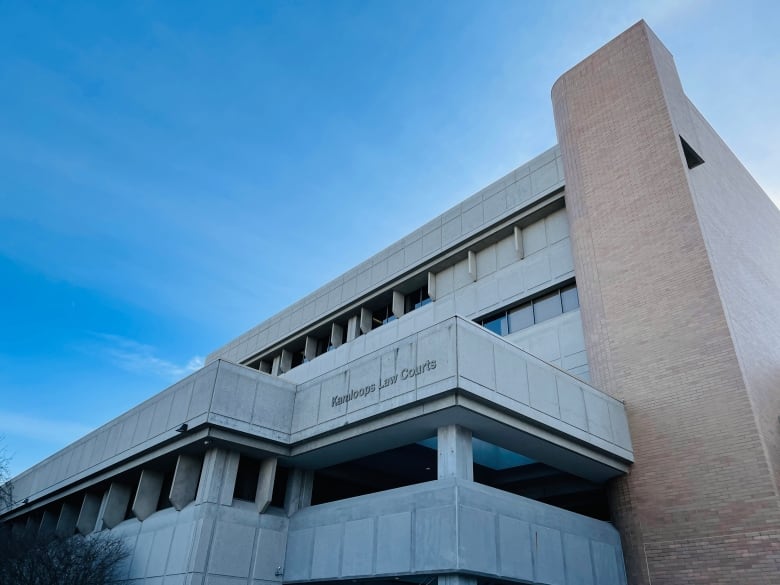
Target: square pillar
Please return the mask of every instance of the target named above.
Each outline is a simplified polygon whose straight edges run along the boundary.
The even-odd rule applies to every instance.
[[[292,367],[293,353],[286,349],[282,349],[279,359],[279,373],[282,374],[288,372]]]
[[[201,458],[196,456],[182,454],[178,457],[173,479],[169,494],[169,501],[177,511],[181,510],[185,506],[195,500],[196,495],[201,472],[202,462]]]
[[[436,285],[436,273],[429,271],[427,274],[427,282],[428,292],[429,298],[433,301],[437,300]]]
[[[392,296],[392,309],[393,315],[397,318],[402,317],[405,313],[405,295],[398,291],[393,291]]]
[[[113,481],[105,495],[101,513],[98,520],[98,529],[109,528],[109,529],[114,527],[124,520],[130,500],[132,490],[131,486]]]
[[[103,499],[102,496],[94,493],[86,493],[83,500],[76,522],[76,527],[79,533],[83,535],[87,535],[93,532],[95,528]]]
[[[205,453],[196,499],[199,503],[204,502],[216,503],[228,506],[232,505],[233,497],[239,462],[239,452],[230,451],[220,448],[211,448]]]
[[[360,314],[359,322],[360,326],[360,332],[365,334],[371,331],[373,326],[372,317],[372,312],[364,307],[361,307]]]
[[[311,500],[313,484],[313,471],[296,468],[291,471],[288,478],[287,487],[285,498],[285,510],[290,517],[301,508],[307,507],[311,504]]]
[[[332,325],[331,331],[330,342],[333,347],[336,348],[342,345],[344,337],[344,328],[340,325],[334,322]]]
[[[468,273],[473,282],[477,280],[477,261],[475,252],[469,249],[468,254]]]
[[[136,518],[143,521],[156,511],[163,483],[164,478],[162,473],[148,469],[144,469],[141,474],[136,493],[132,506],[132,511]]]
[[[473,460],[472,433],[470,429],[466,429],[457,425],[447,425],[438,429],[437,437],[438,449],[438,479],[453,477],[473,481]]]
[[[348,321],[347,328],[347,342],[353,341],[355,339],[360,335],[359,321],[359,317],[356,315],[351,317]]]
[[[54,532],[56,528],[58,518],[58,514],[55,513],[49,510],[45,510],[43,513],[38,531],[38,533],[42,535],[49,534]]]
[[[473,577],[461,575],[442,575],[438,577],[438,585],[477,585],[477,579]]]
[[[316,356],[318,341],[317,339],[311,336],[306,336],[305,340],[304,351],[304,358],[307,362],[313,360]]]
[[[272,499],[277,465],[277,457],[272,457],[262,460],[260,467],[257,488],[255,498],[255,502],[259,513],[264,513],[270,504]]]
[[[62,505],[56,524],[55,531],[59,536],[70,536],[74,534],[79,513],[79,509],[74,505],[65,501]]]

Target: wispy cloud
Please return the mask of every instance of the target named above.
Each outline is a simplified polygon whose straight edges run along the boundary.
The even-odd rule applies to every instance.
[[[144,374],[151,374],[174,379],[191,373],[201,368],[204,363],[204,356],[193,356],[184,364],[176,363],[157,356],[157,348],[118,335],[102,333],[92,333],[95,341],[84,348],[89,352],[108,360],[116,366],[127,371]]]
[[[17,412],[0,410],[0,427],[4,436],[17,436],[40,441],[57,444],[64,444],[70,442],[91,431],[92,427],[76,422],[63,420],[44,418]]]

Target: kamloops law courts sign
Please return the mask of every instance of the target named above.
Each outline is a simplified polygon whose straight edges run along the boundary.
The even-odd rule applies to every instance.
[[[332,397],[331,406],[336,407],[354,400],[369,396],[377,390],[391,386],[397,383],[399,379],[399,374],[401,380],[406,380],[412,378],[425,372],[435,370],[437,365],[436,360],[427,360],[423,363],[419,364],[413,368],[403,368],[400,372],[388,377],[380,378],[378,382],[363,386],[357,389],[352,389],[348,392],[344,394]]]

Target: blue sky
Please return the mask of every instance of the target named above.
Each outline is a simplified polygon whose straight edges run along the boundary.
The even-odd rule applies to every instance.
[[[355,1],[289,2],[0,2],[0,431],[15,474],[199,367],[204,355],[399,238],[556,142],[549,92],[556,77],[642,17],[673,52],[689,96],[777,203],[780,199],[780,61],[779,8],[775,2],[654,1],[650,2]]]

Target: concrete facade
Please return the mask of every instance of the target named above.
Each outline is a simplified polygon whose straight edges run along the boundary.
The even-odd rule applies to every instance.
[[[552,89],[559,143],[400,241],[209,355],[205,367],[13,479],[15,501],[0,517],[19,529],[90,535],[110,533],[124,540],[132,554],[120,572],[124,580],[162,585],[396,581],[419,585],[484,585],[490,582],[604,585],[678,583],[771,583],[777,577],[780,554],[780,434],[777,426],[780,311],[771,309],[772,293],[780,287],[780,215],[683,94],[670,55],[641,22],[563,76]],[[705,160],[693,169],[691,149]]]

